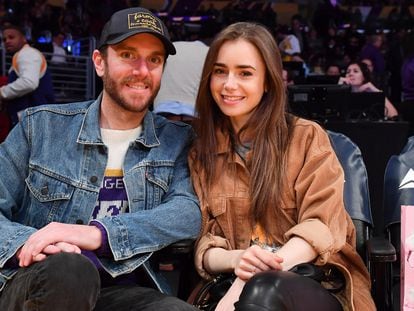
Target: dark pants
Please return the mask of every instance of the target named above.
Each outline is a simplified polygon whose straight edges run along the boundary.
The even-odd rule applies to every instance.
[[[21,268],[13,278],[7,284],[0,297],[0,310],[27,311],[31,310],[42,311],[48,311],[52,310],[67,311],[71,310],[75,311],[94,310],[100,311],[149,310],[197,310],[184,302],[174,297],[167,296],[154,289],[136,286],[117,286],[100,288],[100,282],[99,273],[91,261],[82,255],[65,253],[50,256],[44,261],[34,264],[27,268]]]
[[[270,271],[257,274],[246,283],[240,296],[239,301],[235,303],[235,311],[303,311],[307,310],[330,311],[339,311],[343,310],[341,305],[337,299],[317,282],[310,278],[286,271]]]

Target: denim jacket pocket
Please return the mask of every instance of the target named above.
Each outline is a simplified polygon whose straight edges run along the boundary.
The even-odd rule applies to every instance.
[[[28,205],[30,210],[25,214],[30,218],[26,219],[28,225],[38,228],[43,226],[53,221],[64,222],[64,215],[70,213],[68,205],[75,189],[75,187],[67,183],[62,180],[32,169],[26,179],[26,183],[31,195],[31,204]]]
[[[145,176],[147,181],[146,185],[146,189],[147,209],[152,209],[161,204],[164,195],[168,192],[170,183],[171,183],[173,172],[173,164],[171,165],[147,166]]]

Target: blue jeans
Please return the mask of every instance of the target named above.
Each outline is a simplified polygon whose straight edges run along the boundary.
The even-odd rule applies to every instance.
[[[0,310],[15,311],[28,310],[45,311],[55,310],[66,311],[85,311],[94,310],[98,311],[151,310],[198,310],[190,305],[174,297],[167,296],[154,289],[137,286],[116,286],[101,288],[99,274],[96,268],[91,261],[82,255],[67,253],[59,253],[29,267],[19,269],[16,275],[7,284],[0,297]]]

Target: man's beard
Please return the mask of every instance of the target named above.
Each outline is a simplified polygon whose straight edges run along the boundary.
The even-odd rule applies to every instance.
[[[148,109],[148,108],[153,101],[159,91],[160,85],[155,88],[152,93],[148,100],[141,105],[137,106],[129,103],[127,99],[122,95],[119,89],[121,85],[134,80],[134,77],[129,77],[122,79],[117,85],[117,81],[111,77],[107,66],[106,65],[104,74],[102,78],[103,82],[104,89],[109,96],[116,103],[121,107],[128,111],[133,112],[143,112]],[[149,88],[153,87],[152,82],[147,79],[143,81]]]

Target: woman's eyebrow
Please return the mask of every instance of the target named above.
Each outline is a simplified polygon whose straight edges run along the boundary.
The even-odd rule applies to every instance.
[[[251,69],[256,71],[256,68],[250,65],[237,65],[236,68],[243,69]],[[223,63],[214,63],[214,66],[221,67],[226,67],[228,66]]]

